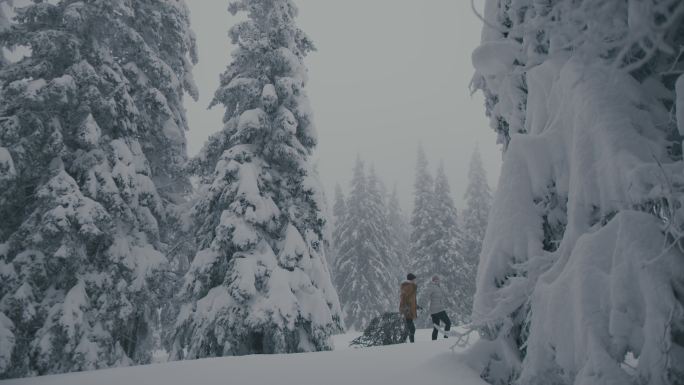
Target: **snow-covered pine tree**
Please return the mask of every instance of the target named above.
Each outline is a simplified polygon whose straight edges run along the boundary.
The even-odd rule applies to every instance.
[[[417,155],[416,171],[414,185],[414,205],[410,222],[412,228],[410,238],[411,243],[410,252],[410,257],[413,268],[420,265],[420,261],[428,256],[430,247],[434,241],[433,203],[434,181],[428,169],[428,162],[422,146],[420,146]]]
[[[483,337],[472,351],[489,360],[476,364],[491,384],[564,384],[584,385],[633,384],[667,385],[684,383],[684,254],[682,250],[684,204],[681,141],[684,134],[682,93],[684,86],[684,2],[677,0],[596,0],[579,2],[572,0],[522,2],[506,0],[488,0],[485,6],[483,40],[472,56],[477,72],[472,84],[485,93],[487,113],[505,148],[504,161],[481,252],[473,310],[473,323],[481,328]]]
[[[338,183],[335,187],[333,209],[334,223],[343,218],[346,214],[346,206],[345,197],[341,187]]]
[[[179,300],[183,303],[169,343],[172,359],[265,353],[287,353],[332,349],[330,336],[342,329],[341,311],[326,262],[325,199],[310,157],[317,140],[310,107],[305,91],[307,72],[302,59],[314,48],[312,42],[295,23],[297,8],[291,0],[241,0],[230,4],[229,12],[247,12],[247,19],[230,28],[231,42],[237,46],[212,103],[225,106],[224,129],[211,137],[191,166],[200,178],[200,198],[192,210],[199,248],[185,277],[185,282]]]
[[[0,31],[4,31],[10,28],[12,22],[11,20],[11,16],[14,11],[13,7],[14,5],[14,0],[0,0]]]
[[[462,289],[464,262],[460,249],[459,230],[457,212],[451,193],[451,189],[446,174],[443,163],[440,163],[436,174],[434,188],[433,203],[435,230],[435,241],[430,250],[430,255],[432,256],[431,267],[432,274],[436,274],[442,277],[441,283],[449,295],[447,299],[448,312],[454,322],[460,323],[468,319],[471,309],[471,301],[466,298]],[[423,283],[431,281],[428,275]],[[421,303],[426,303],[424,299]]]
[[[459,301],[461,296],[458,291],[461,279],[461,272],[462,264],[459,251],[457,212],[451,194],[450,188],[443,164],[440,164],[434,182],[423,192],[428,198],[424,204],[428,205],[426,209],[430,216],[426,225],[428,235],[422,240],[424,245],[419,258],[414,258],[412,262],[412,271],[419,277],[418,298],[419,304],[427,308],[428,300],[423,294],[433,275],[440,275],[442,279],[442,284],[450,295],[447,304],[449,314],[460,322],[465,319],[465,309]],[[430,326],[430,320],[422,317],[418,322],[419,326]],[[419,155],[419,169],[421,163]]]
[[[9,29],[11,22],[10,18],[9,13],[13,4],[13,0],[0,0],[0,32]],[[5,54],[4,46],[0,46],[0,69],[7,61]]]
[[[389,222],[390,234],[392,242],[392,248],[396,256],[398,277],[396,278],[401,278],[410,265],[409,257],[410,237],[411,230],[409,222],[401,207],[398,196],[396,183],[389,197],[387,207],[388,211],[387,216]]]
[[[394,246],[388,214],[388,209],[386,201],[387,190],[384,184],[377,174],[374,167],[371,166],[368,178],[368,184],[367,188],[369,208],[368,217],[371,224],[371,239],[375,246],[378,252],[378,257],[382,259],[382,264],[386,269],[386,280],[383,292],[390,298],[390,302],[394,299],[393,294],[397,292],[398,286],[402,280],[402,270],[400,264],[400,258],[398,253]]]
[[[163,229],[167,212],[165,194],[159,192],[155,181],[172,176],[176,181],[185,179],[179,171],[183,162],[185,121],[181,101],[184,89],[193,93],[188,55],[193,49],[187,10],[182,1],[153,0],[133,2],[91,1],[61,1],[55,4],[38,0],[19,10],[16,22],[10,29],[0,33],[0,47],[30,46],[32,55],[5,66],[0,72],[0,215],[5,218],[0,225],[0,367],[2,378],[63,372],[149,362],[151,342],[151,327],[160,298],[157,293],[163,285],[160,270],[166,264]],[[175,154],[164,166],[148,161],[160,149]],[[166,148],[159,149],[151,138],[167,137]],[[144,28],[167,28],[164,37]],[[166,167],[172,168],[169,174],[160,170]]]
[[[8,15],[8,11],[12,5],[13,1],[11,0],[0,0],[0,30],[4,30],[9,28],[10,24],[10,18]]]
[[[344,194],[340,185],[336,184],[335,188],[333,210],[333,220],[332,245],[331,250],[328,254],[328,260],[331,267],[333,267],[335,258],[337,254],[338,246],[340,243],[340,229],[344,228],[343,222],[345,219],[347,209]]]
[[[358,155],[350,184],[350,191],[346,201],[346,210],[345,217],[336,224],[335,235],[335,241],[337,253],[333,271],[335,271],[334,283],[340,299],[346,328],[354,330],[361,330],[373,317],[364,314],[368,310],[371,297],[366,289],[370,283],[363,274],[364,270],[370,265],[371,251],[364,242],[366,234],[365,214],[366,210],[367,182],[363,162]]]
[[[192,189],[187,173],[187,145],[185,133],[189,128],[183,104],[183,92],[176,92],[181,89],[194,99],[198,99],[198,92],[191,71],[198,58],[194,32],[190,28],[189,11],[184,1],[169,0],[137,1],[133,10],[135,17],[130,19],[131,27],[140,36],[133,36],[134,41],[144,40],[148,47],[141,47],[140,63],[129,63],[124,67],[138,111],[138,135],[154,183],[165,208],[165,216],[160,218],[159,229],[164,251],[170,264],[167,269],[171,272],[159,284],[158,293],[163,300],[161,304],[164,310],[161,314],[165,322],[171,322],[170,314],[175,314],[176,306],[172,297],[179,283],[178,274],[185,272],[188,265],[187,256],[194,246],[191,235],[186,233],[184,224],[187,211],[187,196]],[[123,45],[121,50],[132,49]],[[155,320],[154,324],[157,328],[160,323]],[[158,317],[159,313],[155,311],[154,316]]]
[[[485,170],[482,161],[479,149],[476,147],[471,157],[468,176],[468,184],[465,195],[466,206],[461,215],[461,227],[459,233],[460,246],[459,250],[460,258],[459,281],[457,290],[459,307],[465,311],[461,314],[466,316],[465,320],[470,318],[475,290],[475,280],[480,253],[486,230],[491,205],[492,197]]]
[[[425,286],[429,281],[431,276],[435,274],[433,260],[433,246],[437,240],[437,230],[436,218],[434,214],[434,180],[428,170],[428,162],[422,146],[420,146],[417,155],[416,172],[414,184],[414,206],[411,218],[410,253],[410,269],[418,278],[418,287],[419,305],[424,306],[421,295]]]
[[[347,201],[347,212],[338,229],[339,239],[338,253],[335,263],[335,283],[343,308],[346,326],[353,330],[363,330],[372,319],[389,310],[394,309],[396,287],[394,287],[396,280],[393,275],[393,267],[388,262],[388,239],[383,235],[387,229],[382,229],[377,216],[383,217],[382,206],[378,204],[380,194],[375,177],[368,178],[365,173],[363,162],[358,158],[355,166],[349,195]]]
[[[482,243],[486,231],[489,214],[491,208],[492,194],[487,179],[486,172],[483,165],[479,148],[476,148],[471,157],[468,176],[468,184],[465,195],[466,206],[462,214],[462,222],[463,226],[461,234],[462,240],[462,251],[466,259],[476,266],[479,258]]]
[[[13,11],[13,0],[0,0],[0,32],[7,31],[10,27],[12,22],[11,19],[11,15]],[[8,53],[6,44],[0,44],[0,70],[4,66],[9,62]],[[4,169],[9,166],[1,163],[0,164],[0,178],[2,178],[2,173],[9,171]],[[3,161],[3,155],[0,155],[0,162],[4,162]],[[0,153],[4,150],[0,149]],[[3,90],[0,87],[0,92]],[[0,99],[3,96],[0,94]],[[10,157],[7,154],[6,157]],[[2,144],[0,142],[0,147]],[[0,373],[2,370],[0,368]]]

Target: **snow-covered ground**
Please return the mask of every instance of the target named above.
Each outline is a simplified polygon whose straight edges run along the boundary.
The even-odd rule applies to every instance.
[[[359,349],[348,348],[348,343],[360,333],[351,333],[335,337],[335,351],[329,352],[282,355],[259,355],[183,361],[151,365],[3,381],[1,385],[144,385],[272,385],[346,385],[355,384],[430,385],[486,385],[477,374],[460,362],[459,355],[450,350],[454,339],[430,341],[430,330],[417,330],[416,344],[405,344],[383,347]]]

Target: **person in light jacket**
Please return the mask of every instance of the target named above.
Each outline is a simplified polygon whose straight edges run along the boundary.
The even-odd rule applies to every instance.
[[[446,312],[447,294],[443,287],[440,284],[440,279],[438,275],[433,276],[430,284],[428,284],[426,296],[429,302],[429,311],[434,326],[432,334],[432,340],[436,340],[438,335],[438,330],[437,326],[442,322],[444,322],[445,326],[444,330],[448,332],[451,326],[451,322]],[[448,338],[446,334],[444,338]]]
[[[400,301],[399,312],[404,317],[409,339],[411,343],[414,343],[415,329],[416,331],[414,321],[417,317],[417,302],[416,298],[417,294],[416,276],[410,272],[407,276],[407,280],[403,282],[400,287]]]

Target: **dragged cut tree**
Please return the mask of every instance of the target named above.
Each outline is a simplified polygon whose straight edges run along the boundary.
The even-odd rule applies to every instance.
[[[160,271],[166,267],[168,211],[176,193],[190,186],[181,169],[186,160],[184,132],[187,126],[181,101],[184,91],[197,95],[190,73],[195,50],[185,2],[156,0],[128,2],[63,0],[56,3],[35,1],[19,11],[14,24],[0,33],[0,46],[8,48],[28,46],[32,55],[2,65],[0,72],[0,213],[0,367],[0,377],[14,377],[93,369],[150,362],[153,325],[164,284]]]
[[[221,104],[225,107],[224,128],[209,139],[199,155],[190,164],[200,179],[199,199],[194,206],[192,216],[198,249],[187,272],[179,298],[182,305],[168,343],[172,359],[194,358],[261,353],[287,353],[326,350],[332,349],[330,336],[342,329],[341,312],[325,257],[328,241],[326,237],[325,199],[310,157],[318,141],[305,89],[308,74],[302,59],[314,48],[312,42],[294,22],[298,10],[291,0],[241,0],[230,4],[229,12],[247,12],[247,19],[230,28],[231,42],[237,46],[211,105]]]

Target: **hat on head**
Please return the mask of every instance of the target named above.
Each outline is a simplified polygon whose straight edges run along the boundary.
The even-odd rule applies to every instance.
[[[435,275],[432,277],[432,281],[434,282],[438,282],[440,279],[439,275]]]
[[[415,280],[416,278],[416,277],[413,273],[409,273],[408,275],[407,273],[407,280]]]

